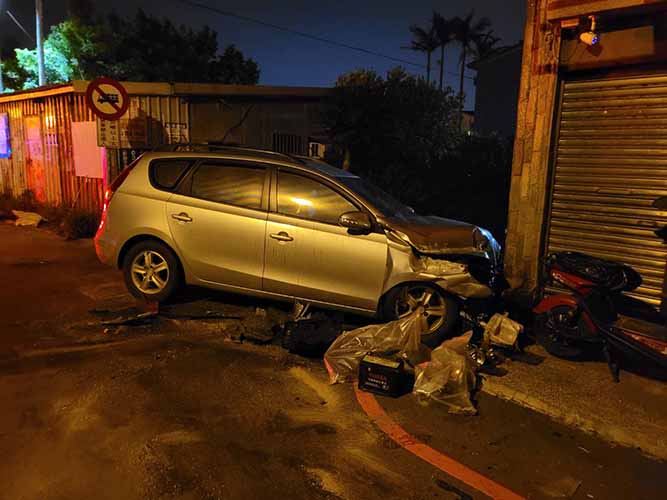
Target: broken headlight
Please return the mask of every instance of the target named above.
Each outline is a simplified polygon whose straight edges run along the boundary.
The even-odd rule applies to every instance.
[[[485,254],[486,258],[490,260],[493,267],[498,267],[500,263],[501,248],[499,244],[488,230],[482,228],[476,227],[473,233],[473,242],[476,249],[477,250]]]

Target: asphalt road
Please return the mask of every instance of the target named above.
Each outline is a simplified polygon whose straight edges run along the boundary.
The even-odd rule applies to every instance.
[[[265,328],[284,314],[284,307],[195,290],[171,311],[213,310],[238,319],[210,320],[164,319],[139,327],[107,327],[100,322],[132,304],[123,292],[118,273],[97,264],[90,241],[65,242],[47,231],[0,225],[0,422],[0,499],[132,498],[227,499],[385,499],[484,498],[482,494],[414,456],[386,436],[361,409],[350,385],[329,386],[321,362],[292,355],[278,347],[235,343],[238,333]],[[397,400],[378,399],[390,418],[424,443],[528,498],[664,499],[666,464],[649,460],[633,450],[611,446],[593,436],[582,434],[514,405],[481,394],[478,417],[453,417],[437,406],[420,407],[410,395]],[[256,305],[269,310],[267,319],[255,314]]]

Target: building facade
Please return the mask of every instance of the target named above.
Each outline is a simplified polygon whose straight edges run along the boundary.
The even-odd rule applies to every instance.
[[[629,264],[641,272],[644,283],[636,292],[636,296],[654,305],[662,304],[664,295],[667,248],[652,232],[667,224],[667,213],[651,208],[655,198],[667,195],[667,2],[654,0],[529,0],[528,4],[513,163],[507,239],[506,269],[513,287],[533,290],[538,286],[541,257],[551,252],[568,250],[584,252]]]
[[[21,92],[0,95],[0,192],[18,196],[29,190],[40,203],[59,206],[64,205],[91,210],[100,210],[107,181],[114,178],[122,168],[143,152],[168,144],[222,142],[298,154],[307,154],[313,137],[322,137],[321,110],[330,90],[323,88],[309,88],[177,83],[150,83],[122,82],[129,95],[129,109],[118,121],[110,122],[96,118],[86,103],[85,92],[89,82],[75,81],[67,84],[43,87]]]

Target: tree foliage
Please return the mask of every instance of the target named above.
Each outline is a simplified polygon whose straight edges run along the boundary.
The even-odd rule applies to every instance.
[[[95,43],[96,32],[94,28],[86,25],[75,19],[69,19],[53,27],[44,42],[44,59],[46,82],[51,83],[65,82],[75,79],[84,79],[88,77],[84,69],[83,58],[94,53],[99,48]],[[19,71],[16,76],[17,83],[24,89],[32,88],[38,86],[38,73],[37,54],[35,49],[20,49],[15,49],[16,66]]]
[[[324,116],[327,129],[335,148],[328,160],[340,164],[348,152],[351,171],[374,182],[421,213],[461,219],[487,227],[501,238],[504,232],[511,165],[511,144],[496,138],[481,138],[462,134],[458,125],[459,98],[448,88],[442,92],[423,79],[407,75],[401,68],[389,72],[385,78],[370,70],[359,70],[339,76],[330,105]]]
[[[348,152],[351,162],[351,170],[364,176],[394,192],[399,185],[410,191],[406,196],[413,198],[419,195],[424,183],[428,183],[429,172],[455,148],[460,136],[456,128],[454,119],[459,102],[449,91],[441,92],[420,78],[409,75],[400,67],[389,71],[385,79],[371,70],[360,70],[345,74],[338,78],[330,108],[325,113],[325,122],[331,138],[340,153]]]
[[[256,62],[246,57],[233,45],[228,45],[220,55],[218,51],[217,33],[207,26],[197,30],[184,26],[175,26],[171,21],[150,16],[139,9],[134,17],[122,17],[112,13],[103,21],[93,21],[86,2],[71,7],[73,16],[52,28],[44,43],[46,79],[48,83],[58,83],[78,79],[92,79],[99,76],[108,76],[119,80],[136,81],[162,81],[207,82],[237,84],[256,84],[259,79],[259,69]],[[37,86],[37,58],[35,49],[15,49],[15,58],[3,64],[9,82],[15,90]]]

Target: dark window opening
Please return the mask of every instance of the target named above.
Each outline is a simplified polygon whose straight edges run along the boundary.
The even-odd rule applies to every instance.
[[[184,173],[191,164],[192,160],[159,160],[151,162],[149,172],[152,182],[158,189],[169,190],[175,188]]]
[[[276,132],[273,135],[273,151],[286,154],[303,155],[306,153],[306,142],[304,138],[295,134],[280,133]]]

